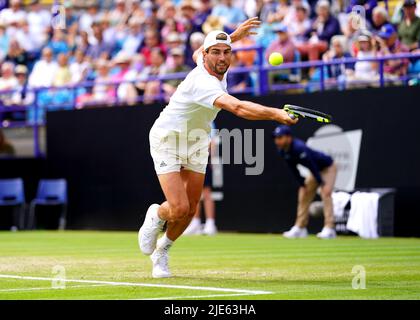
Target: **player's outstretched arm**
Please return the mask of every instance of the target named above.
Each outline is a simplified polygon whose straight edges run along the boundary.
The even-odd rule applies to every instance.
[[[248,101],[243,101],[236,98],[228,94],[224,94],[215,100],[214,105],[219,108],[226,110],[234,114],[239,117],[249,120],[271,120],[276,121],[283,124],[292,125],[297,123],[298,119],[291,119],[288,113],[281,109],[276,108],[268,107],[255,103]]]
[[[248,19],[238,26],[238,28],[231,34],[230,35],[232,43],[240,40],[250,35],[255,35],[258,33],[252,30],[260,26],[261,22],[258,18],[259,17],[253,17],[249,19]],[[203,46],[200,47],[200,48],[196,50],[193,54],[193,60],[196,64],[198,56],[203,50]]]

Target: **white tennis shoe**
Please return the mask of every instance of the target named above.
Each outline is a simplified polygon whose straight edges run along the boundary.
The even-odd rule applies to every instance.
[[[191,222],[184,232],[183,231],[183,235],[201,235],[202,233],[202,228],[201,221],[198,219],[193,218]]]
[[[332,239],[336,238],[336,233],[335,229],[328,227],[324,227],[321,232],[317,234],[317,237],[321,239]]]
[[[160,205],[156,204],[152,204],[147,211],[144,222],[142,226],[139,231],[138,236],[139,247],[143,254],[147,255],[151,255],[156,248],[157,240],[160,231],[162,231],[165,221],[159,218],[157,213]]]
[[[169,258],[168,251],[166,250],[160,249],[156,249],[150,257],[153,264],[153,268],[152,275],[153,278],[167,278],[171,277],[171,274],[169,268]]]
[[[212,222],[206,221],[206,222],[203,229],[202,233],[205,235],[212,236],[217,234],[217,228],[214,222]]]
[[[283,233],[283,236],[286,238],[292,239],[299,238],[306,238],[308,235],[307,229],[306,228],[302,228],[295,226],[294,226],[288,231]]]

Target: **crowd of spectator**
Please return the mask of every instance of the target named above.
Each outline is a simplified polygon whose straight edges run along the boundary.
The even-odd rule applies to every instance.
[[[64,1],[59,7],[47,7],[35,0],[24,6],[21,0],[9,0],[7,6],[0,9],[0,92],[1,105],[33,105],[36,98],[39,107],[70,106],[74,104],[79,108],[98,103],[111,105],[119,102],[134,104],[140,99],[145,103],[152,103],[160,93],[167,101],[181,80],[148,81],[149,77],[185,72],[195,67],[191,54],[204,42],[205,34],[215,29],[223,29],[229,33],[248,17],[259,16],[263,23],[257,35],[234,44],[235,48],[251,46],[263,46],[266,56],[275,51],[283,54],[285,62],[320,60],[328,61],[349,57],[366,58],[406,52],[419,52],[420,32],[419,8],[414,0],[401,0],[391,15],[378,0],[154,0],[124,0],[108,1],[104,0]],[[377,62],[359,62],[326,66],[326,76],[331,83],[350,83],[371,82],[380,76]],[[419,61],[403,59],[385,61],[384,70],[388,79],[397,79],[409,72],[420,73]],[[231,66],[243,67],[261,63],[255,50],[235,52]],[[255,84],[251,73],[232,74],[228,83],[232,91],[238,92]],[[305,76],[307,80],[316,80],[319,75],[318,68],[310,68]],[[35,96],[31,89],[49,87]],[[19,89],[19,93],[6,91]],[[38,117],[42,117],[44,112],[39,112]],[[89,85],[79,87],[83,82]],[[62,24],[56,22],[61,19]]]

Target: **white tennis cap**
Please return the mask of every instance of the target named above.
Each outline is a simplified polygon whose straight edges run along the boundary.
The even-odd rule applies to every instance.
[[[220,43],[228,45],[230,48],[232,42],[230,37],[226,32],[219,30],[214,30],[207,34],[203,44],[204,50],[206,50],[210,47]]]

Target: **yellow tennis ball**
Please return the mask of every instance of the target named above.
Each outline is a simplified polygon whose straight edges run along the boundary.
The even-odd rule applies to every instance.
[[[277,52],[274,52],[270,54],[269,59],[269,63],[274,66],[277,66],[283,63],[283,58],[282,54]]]

